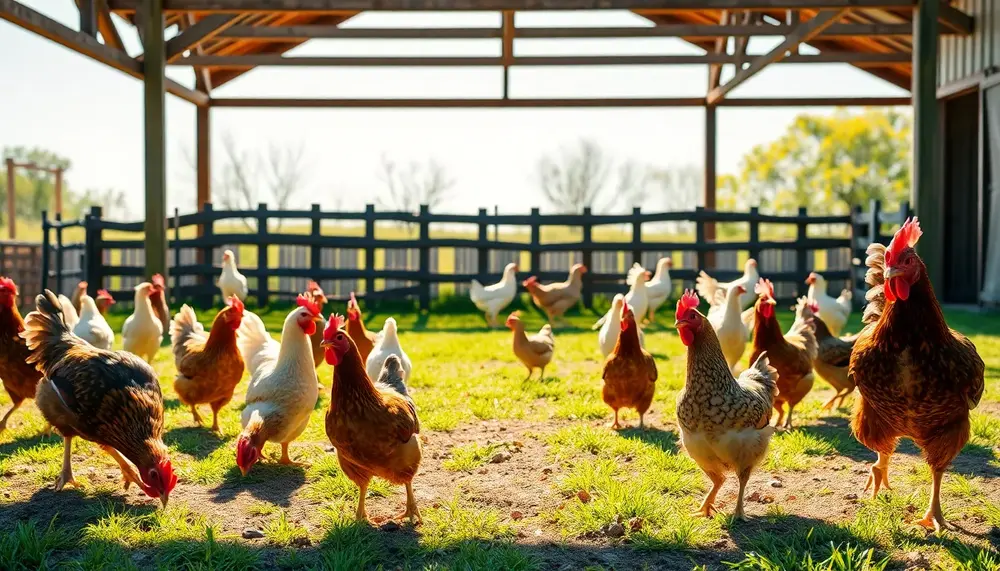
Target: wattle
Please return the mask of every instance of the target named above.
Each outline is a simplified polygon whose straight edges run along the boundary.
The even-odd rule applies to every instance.
[[[682,343],[686,346],[692,346],[695,337],[693,332],[686,327],[681,327],[683,328],[678,329],[679,333]]]

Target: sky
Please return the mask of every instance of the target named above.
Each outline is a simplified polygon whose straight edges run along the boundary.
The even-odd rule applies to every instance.
[[[219,164],[223,137],[231,137],[243,151],[264,154],[270,148],[303,148],[302,188],[295,195],[292,208],[317,202],[328,208],[361,209],[385,190],[378,176],[382,156],[399,163],[437,161],[455,182],[445,211],[463,213],[482,207],[513,213],[546,206],[538,188],[536,172],[539,157],[556,154],[585,138],[594,141],[618,162],[628,160],[657,167],[703,165],[704,111],[699,108],[631,109],[464,109],[458,110],[212,109],[213,163]],[[72,160],[66,179],[71,188],[124,190],[133,219],[143,213],[142,82],[6,22],[0,20],[0,146],[42,146]],[[216,97],[498,97],[502,89],[502,70],[489,68],[271,68],[256,69],[212,92]],[[707,65],[512,69],[510,97],[701,97],[706,92]],[[772,65],[733,91],[729,97],[896,96],[907,92],[846,64]],[[833,108],[719,108],[718,113],[718,172],[735,172],[745,152],[780,136],[795,116],[804,111],[829,114]],[[313,40],[293,50],[288,55],[469,55],[500,56],[500,40]],[[194,174],[190,161],[195,144],[195,106],[167,95],[168,206],[188,213],[195,208]],[[702,51],[676,38],[593,40],[516,40],[515,55],[639,55],[696,54]],[[357,27],[499,27],[499,13],[382,13],[363,13],[343,25]],[[516,14],[516,26],[650,26],[649,21],[628,12],[534,12]],[[75,29],[79,25],[74,0],[19,0],[25,4]],[[133,28],[117,20],[130,55],[142,53]],[[194,84],[191,70],[168,66],[168,76],[189,86]],[[764,53],[781,38],[753,38],[749,53]],[[722,81],[733,73],[728,65]]]

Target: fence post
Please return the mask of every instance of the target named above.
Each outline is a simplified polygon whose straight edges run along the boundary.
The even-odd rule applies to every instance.
[[[174,259],[173,266],[167,274],[173,283],[172,287],[167,291],[170,296],[175,304],[179,298],[177,291],[179,286],[180,278],[177,271],[181,265],[180,228],[179,209],[175,207],[174,220],[174,241],[173,245]]]
[[[796,268],[799,274],[796,283],[796,297],[806,294],[805,287],[805,280],[807,279],[811,269],[807,267],[808,261],[808,251],[803,245],[808,237],[808,223],[806,219],[808,215],[806,207],[799,207],[798,211],[797,234],[796,257]]]
[[[759,222],[757,219],[759,215],[759,207],[755,206],[750,208],[750,214],[751,220],[749,230],[749,246],[748,251],[749,257],[757,261],[759,266],[760,259],[759,236]]]
[[[591,277],[593,252],[592,245],[592,207],[584,207],[583,214],[585,219],[582,228],[582,263],[588,270],[582,275],[583,287],[582,297],[585,308],[593,308],[593,300],[592,281]]]
[[[702,270],[706,269],[705,265],[706,261],[705,240],[705,232],[704,207],[700,206],[695,206],[696,242],[699,248],[696,252],[698,270]]]
[[[898,218],[900,226],[905,222],[907,218],[911,216],[912,214],[910,206],[909,201],[904,201],[900,204],[899,211],[899,216]]]
[[[419,214],[419,239],[420,243],[419,254],[419,269],[421,274],[421,278],[419,284],[419,304],[421,310],[426,310],[430,308],[430,283],[429,279],[431,271],[430,264],[430,260],[429,205],[421,204]]]
[[[321,269],[322,262],[321,255],[322,250],[321,241],[321,222],[320,213],[321,209],[319,204],[311,204],[311,238],[313,242],[310,246],[310,269],[314,272]]]
[[[95,297],[97,290],[103,288],[103,262],[102,235],[101,225],[102,221],[102,208],[94,205],[84,220],[85,224],[85,258],[86,262],[85,273],[85,278],[88,282],[88,294]],[[57,246],[57,270],[60,274],[62,252],[61,243],[61,232],[57,231],[57,238],[60,242]]]
[[[365,250],[365,294],[369,295],[375,292],[375,204],[367,204],[365,212],[365,236],[368,241],[369,245]]]
[[[59,293],[64,293],[64,279],[63,272],[64,260],[63,239],[62,216],[58,211],[55,215],[55,220],[57,224],[56,229],[56,242],[57,254],[55,263],[56,279],[56,291]]]
[[[258,208],[257,223],[259,240],[257,257],[258,289],[257,293],[258,301],[258,307],[264,307],[269,305],[268,260],[268,216],[266,203],[259,203]]]
[[[870,244],[875,243],[881,243],[881,226],[880,222],[881,208],[881,202],[877,200],[873,199],[870,202],[868,233],[868,240]]]
[[[637,263],[642,264],[642,233],[641,228],[642,224],[641,219],[641,207],[633,207],[632,238],[632,251],[633,263]]]
[[[210,219],[200,226],[201,233],[200,238],[205,245],[197,250],[199,268],[198,279],[198,284],[205,292],[200,301],[201,307],[212,307],[214,295],[212,278],[214,248],[210,245],[214,231],[214,211],[212,202],[206,202],[202,207],[202,215]]]
[[[539,208],[536,207],[531,209],[531,252],[530,256],[531,272],[537,276],[541,281],[541,261],[540,212]]]
[[[851,269],[852,279],[851,284],[852,292],[856,294],[864,290],[864,277],[866,270],[864,264],[866,246],[863,250],[860,241],[863,237],[859,229],[861,222],[862,208],[859,204],[852,207],[851,216],[851,222],[849,234],[851,245],[850,249],[851,255]]]
[[[48,212],[44,209],[41,213],[42,223],[42,253],[41,260],[42,270],[40,286],[42,292],[47,289],[48,283],[50,260],[50,250],[49,227]]]
[[[478,279],[481,283],[485,283],[488,270],[488,258],[489,250],[487,246],[488,240],[488,218],[487,209],[480,207],[478,215],[479,219],[478,226],[478,240],[479,244],[477,250],[477,267]]]

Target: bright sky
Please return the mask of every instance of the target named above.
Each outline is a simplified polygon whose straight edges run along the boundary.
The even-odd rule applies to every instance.
[[[299,208],[317,201],[330,207],[338,198],[348,209],[360,208],[383,190],[376,176],[382,154],[400,162],[437,160],[456,181],[448,211],[463,212],[496,205],[504,212],[524,212],[533,206],[544,206],[534,178],[538,158],[587,137],[597,142],[618,160],[629,159],[658,166],[703,164],[703,109],[667,109],[305,110],[213,109],[213,148],[218,161],[223,134],[230,133],[244,148],[265,151],[269,145],[304,144],[307,186],[296,195]],[[71,159],[73,166],[66,177],[73,188],[114,188],[126,191],[134,217],[143,213],[142,87],[141,82],[6,22],[0,20],[0,145],[43,146]],[[365,97],[497,97],[501,91],[501,69],[443,69],[259,68],[213,92],[214,96]],[[513,69],[511,97],[689,97],[705,95],[707,66],[675,66]],[[735,90],[730,96],[896,96],[906,92],[845,64],[773,65]],[[718,113],[719,130],[718,171],[735,172],[743,153],[780,135],[801,108],[722,109]],[[298,55],[500,55],[500,40],[315,40],[288,53]],[[194,176],[184,155],[194,148],[195,106],[167,95],[168,195],[171,208],[194,209]],[[677,38],[617,40],[517,40],[516,55],[613,55],[701,53]],[[498,27],[499,13],[365,13],[344,25],[362,27]],[[649,26],[649,21],[627,12],[518,13],[517,26]],[[78,13],[72,0],[19,0],[69,26],[78,28]],[[119,25],[131,56],[142,52],[131,26]],[[186,68],[170,67],[167,75],[190,86],[194,76]],[[753,39],[749,53],[762,53],[777,41],[773,38]]]

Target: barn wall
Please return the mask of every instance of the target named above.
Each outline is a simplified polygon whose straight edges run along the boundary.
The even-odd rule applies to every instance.
[[[941,38],[939,47],[940,53],[938,71],[938,86],[946,86],[970,78],[995,66],[1000,65],[1000,0],[958,0],[950,4],[975,18],[975,32],[970,36],[947,35]]]

